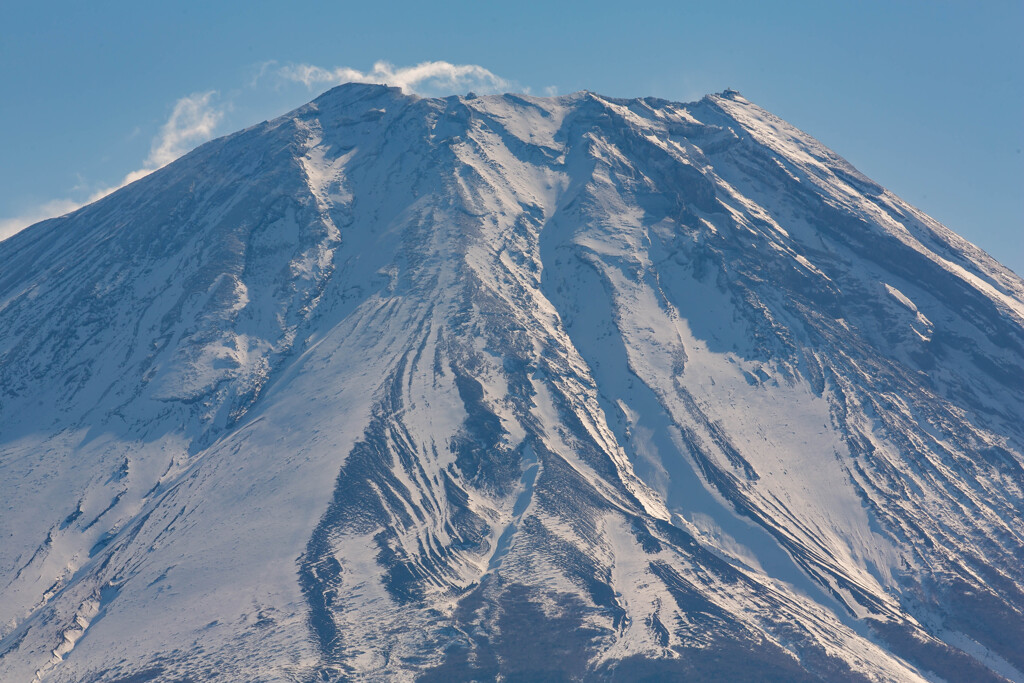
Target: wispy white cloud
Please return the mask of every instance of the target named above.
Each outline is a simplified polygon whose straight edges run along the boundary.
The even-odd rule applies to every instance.
[[[84,204],[68,199],[58,199],[46,202],[31,209],[16,217],[0,219],[0,241],[5,239],[19,232],[30,225],[46,219],[65,214],[82,206]]]
[[[248,82],[249,88],[254,89],[258,88],[261,82],[269,72],[271,72],[280,63],[276,60],[267,60],[256,64],[251,67],[252,71],[252,75]]]
[[[397,67],[385,61],[377,61],[370,71],[365,72],[349,67],[326,68],[308,64],[288,65],[277,68],[277,75],[287,80],[302,83],[309,88],[322,88],[348,82],[384,84],[399,87],[404,91],[427,95],[462,93],[472,90],[482,93],[502,92],[513,88],[514,84],[479,65],[465,64],[458,65],[443,61],[432,61],[404,67]]]
[[[216,90],[203,93],[195,93],[177,100],[171,115],[153,142],[150,154],[146,161],[145,168],[155,170],[175,160],[198,145],[211,139],[224,114],[224,108],[215,106]]]
[[[347,82],[378,83],[399,87],[405,91],[428,96],[446,95],[473,91],[484,94],[516,90],[529,91],[479,65],[429,61],[410,66],[397,66],[385,61],[377,61],[368,72],[348,67],[327,68],[309,64],[282,65],[274,60],[258,64],[249,85],[249,90],[259,90],[268,78],[277,80],[278,85],[285,83],[300,83],[310,89],[323,88]],[[221,98],[216,90],[194,93],[177,100],[169,117],[153,140],[147,157],[139,168],[126,174],[119,183],[93,191],[83,201],[69,198],[52,200],[34,207],[18,216],[0,219],[0,241],[41,220],[65,214],[104,197],[168,164],[198,145],[212,138],[230,106],[231,97]],[[557,92],[552,86],[544,91],[551,96]]]
[[[203,93],[195,93],[179,99],[175,104],[171,115],[152,142],[150,152],[142,167],[127,174],[119,184],[94,192],[85,203],[91,203],[153,172],[177,159],[198,145],[211,139],[225,112],[224,106],[215,106],[216,90]]]
[[[212,138],[225,112],[225,106],[216,104],[217,91],[210,91],[202,93],[195,93],[177,100],[171,114],[151,143],[150,151],[141,168],[129,172],[118,184],[94,191],[84,202],[70,199],[56,199],[41,204],[17,216],[0,220],[0,241],[39,221],[68,213],[100,199],[170,163],[200,144]]]

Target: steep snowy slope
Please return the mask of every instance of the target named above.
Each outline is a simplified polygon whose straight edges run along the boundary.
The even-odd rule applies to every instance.
[[[604,98],[587,92],[553,99],[516,96],[419,99],[382,86],[346,85],[283,117],[214,142],[94,205],[33,227],[0,246],[0,680],[48,681],[635,678],[642,677],[805,680],[1024,680],[1024,281],[877,185],[812,139],[730,91],[692,104]]]

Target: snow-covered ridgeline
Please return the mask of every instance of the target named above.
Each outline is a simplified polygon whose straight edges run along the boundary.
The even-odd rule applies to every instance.
[[[1022,290],[1019,278],[877,186],[812,139],[730,92],[687,105],[652,100],[614,100],[587,93],[551,99],[514,96],[422,100],[376,86],[345,86],[284,117],[218,141],[100,203],[12,238],[0,250],[0,490],[11,503],[0,524],[0,672],[16,679],[75,680],[95,674],[212,677],[226,656],[237,675],[261,680],[352,675],[508,675],[564,666],[563,673],[684,675],[738,651],[751,666],[793,679],[808,675],[910,680],[923,674],[1019,677],[1022,534]],[[516,641],[524,622],[537,641]],[[557,640],[562,656],[539,656]]]

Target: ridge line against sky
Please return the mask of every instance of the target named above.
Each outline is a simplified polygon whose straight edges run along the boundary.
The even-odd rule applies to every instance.
[[[217,133],[217,126],[223,118],[225,111],[212,103],[217,94],[215,90],[184,96],[175,102],[170,116],[151,143],[150,152],[140,168],[128,172],[119,183],[92,192],[85,200],[79,201],[69,198],[50,199],[17,216],[0,218],[0,240],[6,239],[37,222],[69,213],[94,202],[176,160],[199,145],[213,138]]]
[[[204,136],[174,138],[189,131],[189,102],[217,117],[210,135],[225,134],[282,114],[306,102],[334,83],[363,77],[400,83],[418,78],[467,84],[446,92],[532,91],[538,96],[587,90],[611,97],[654,97],[683,103],[729,88],[823,142],[869,177],[971,241],[1020,274],[1024,274],[1024,40],[1024,1],[1000,0],[974,3],[963,0],[863,0],[857,3],[822,3],[809,0],[723,0],[716,2],[653,0],[640,6],[567,0],[556,5],[529,0],[511,5],[484,5],[458,0],[432,5],[395,0],[371,4],[297,1],[286,6],[260,0],[244,4],[183,0],[170,6],[114,0],[96,6],[56,0],[50,3],[10,5],[0,13],[0,89],[6,105],[0,111],[0,235],[34,219],[67,211],[163,164],[162,150],[184,152]]]
[[[49,199],[17,216],[7,217],[0,216],[0,240],[5,239],[38,222],[69,213],[98,200],[174,161],[201,144],[230,131],[217,128],[232,107],[232,101],[212,90],[189,94],[176,101],[169,117],[152,141],[149,154],[138,169],[130,171],[116,184],[93,191],[85,200],[77,201],[70,198]],[[453,64],[444,61],[424,62],[409,67],[397,67],[385,61],[377,61],[366,73],[350,67],[327,68],[309,64],[294,64],[280,65],[272,61],[259,65],[259,71],[248,86],[255,89],[270,76],[303,84],[313,93],[347,82],[388,84],[409,92],[426,95],[463,93],[472,90],[487,94],[519,89],[529,91],[479,65]],[[546,88],[546,95],[556,95],[554,88]]]

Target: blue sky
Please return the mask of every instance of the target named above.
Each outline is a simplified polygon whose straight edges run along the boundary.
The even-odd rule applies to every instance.
[[[730,87],[820,139],[868,175],[988,251],[1019,274],[1024,273],[1024,49],[1024,4],[1020,0],[843,2],[559,2],[480,3],[476,2],[179,2],[172,3],[108,2],[3,3],[0,25],[0,236],[32,218],[60,213],[165,162],[206,139],[273,117],[312,98],[351,69],[366,75],[382,60],[394,66],[377,72],[432,95],[468,88],[566,93],[586,89],[613,96],[655,96],[684,102]],[[446,84],[416,78],[406,67],[436,61],[483,67]]]

